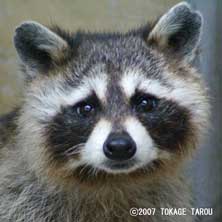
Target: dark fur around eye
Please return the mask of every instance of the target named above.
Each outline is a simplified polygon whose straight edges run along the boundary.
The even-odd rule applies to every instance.
[[[93,93],[93,95],[86,99],[87,100],[81,101],[73,106],[72,111],[81,118],[92,118],[101,108],[100,102],[99,101],[97,97]]]
[[[130,102],[132,107],[135,112],[147,114],[150,112],[154,111],[157,108],[159,99],[152,95],[141,92],[136,92],[134,96],[132,97]]]
[[[158,105],[149,114],[143,113],[136,113],[136,114],[149,133],[152,138],[157,146],[161,149],[163,149],[174,152],[180,151],[184,145],[189,140],[193,133],[192,127],[190,119],[190,115],[189,111],[185,108],[178,105],[177,103],[163,99],[158,99]]]
[[[47,145],[52,157],[62,160],[66,157],[66,152],[71,148],[79,144],[86,142],[95,125],[99,118],[96,112],[94,115],[93,115],[86,118],[80,117],[76,111],[76,107],[80,106],[80,104],[89,103],[94,105],[97,109],[101,109],[97,98],[93,95],[86,100],[79,103],[73,106],[63,107],[59,113],[48,123],[46,129],[48,137],[47,138]]]

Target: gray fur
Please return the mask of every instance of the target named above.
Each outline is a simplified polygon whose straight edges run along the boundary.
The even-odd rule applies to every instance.
[[[189,63],[191,57],[198,45],[202,21],[200,15],[192,10],[187,4],[183,3],[176,6],[153,25],[149,25],[126,33],[87,33],[83,32],[67,33],[57,27],[47,28],[35,22],[24,23],[16,29],[14,40],[16,49],[21,60],[24,74],[29,80],[25,87],[23,103],[17,111],[0,119],[0,221],[9,222],[130,222],[192,222],[196,219],[191,215],[189,210],[192,205],[192,196],[183,173],[183,163],[190,155],[196,147],[207,126],[208,112],[209,107],[205,87],[199,75]],[[160,159],[157,165],[154,160],[149,166],[132,171],[116,174],[100,170],[84,163],[82,168],[78,167],[82,160],[80,155],[72,159],[60,158],[63,151],[80,144],[84,147],[101,119],[104,127],[94,140],[95,144],[88,144],[88,150],[78,154],[87,155],[88,160],[95,158],[93,163],[98,164],[99,151],[94,148],[96,143],[101,143],[102,134],[110,127],[112,131],[122,131],[129,117],[136,119],[135,138],[141,138],[140,131],[146,136],[138,144],[145,149],[144,141],[148,141],[156,149],[153,156]],[[131,97],[125,92],[130,88],[133,96],[138,88],[157,97],[161,102],[161,111],[152,120],[151,124],[146,122],[147,118],[137,117],[130,104]],[[95,93],[103,109],[96,119],[89,121],[83,126],[81,121],[73,114],[73,107]],[[160,207],[177,208],[188,208],[187,216],[162,216],[159,211]],[[156,208],[157,212],[152,216],[143,216],[131,217],[129,211],[131,207],[144,208]],[[156,118],[160,128],[151,128]],[[122,81],[123,77],[129,78],[131,86],[127,86],[128,81]],[[190,21],[192,25],[187,33],[185,28]],[[173,45],[169,44],[173,36],[175,41]],[[177,135],[182,139],[177,142]],[[95,150],[96,154],[92,155]]]

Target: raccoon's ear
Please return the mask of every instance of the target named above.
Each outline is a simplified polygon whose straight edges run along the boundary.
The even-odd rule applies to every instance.
[[[148,37],[148,42],[164,52],[168,53],[169,55],[173,55],[175,58],[184,59],[189,62],[193,60],[195,53],[199,43],[203,19],[200,13],[192,10],[189,4],[185,2],[181,2],[172,8],[159,19],[153,27]]]
[[[67,42],[61,37],[49,29],[42,25],[36,22],[32,21],[22,23],[19,27],[17,27],[15,31],[14,42],[15,47],[20,58],[25,67],[32,71],[28,73],[46,73],[52,68],[56,65],[61,64],[65,59],[69,51],[69,47]]]

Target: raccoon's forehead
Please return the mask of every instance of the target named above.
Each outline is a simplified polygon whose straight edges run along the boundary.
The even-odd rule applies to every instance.
[[[115,75],[117,73],[120,77],[124,72],[124,71],[130,68],[143,70],[143,72],[150,76],[152,75],[156,75],[161,72],[162,68],[165,64],[162,56],[154,50],[149,47],[145,43],[142,39],[134,37],[126,37],[120,38],[121,37],[116,38],[111,38],[104,41],[98,41],[89,42],[87,41],[80,46],[77,53],[81,56],[79,60],[77,56],[77,63],[75,57],[73,63],[78,65],[77,70],[80,66],[84,70],[80,70],[80,76],[82,72],[85,75],[90,74],[90,69],[99,64],[103,64],[108,74],[111,76]],[[76,72],[76,66],[73,66],[73,71]]]

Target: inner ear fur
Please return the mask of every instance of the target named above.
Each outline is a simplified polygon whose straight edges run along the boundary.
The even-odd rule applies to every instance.
[[[199,44],[203,19],[200,13],[191,9],[190,4],[183,2],[178,4],[172,8],[166,13],[157,20],[153,26],[153,27],[147,38],[148,43],[153,46],[162,51],[171,55],[175,56],[180,59],[184,59],[189,61],[193,59],[196,50]]]
[[[15,32],[14,41],[15,47],[20,58],[23,63],[32,70],[36,70],[40,72],[46,72],[56,64],[61,64],[69,54],[69,46],[66,40],[61,37],[57,34],[48,28],[44,26],[39,23],[32,21],[22,23],[19,27],[16,28]]]

